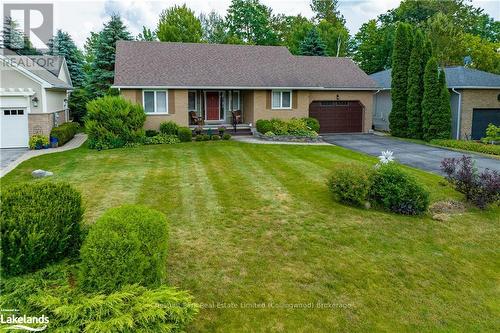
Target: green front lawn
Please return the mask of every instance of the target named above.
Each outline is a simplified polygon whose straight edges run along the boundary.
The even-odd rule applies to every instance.
[[[498,331],[500,257],[498,253],[500,208],[481,212],[473,210],[445,222],[434,221],[429,217],[404,217],[378,211],[353,208],[333,202],[325,185],[326,178],[335,163],[355,161],[374,164],[376,159],[334,146],[253,145],[234,142],[200,142],[189,144],[147,146],[98,152],[82,148],[67,152],[42,156],[25,162],[2,180],[2,186],[19,181],[32,181],[30,171],[40,168],[53,171],[55,180],[69,181],[83,193],[87,222],[91,223],[108,208],[126,203],[140,203],[165,212],[171,224],[168,270],[170,284],[190,291],[204,307],[188,332],[324,332],[413,331],[417,332]],[[459,196],[438,176],[408,168],[431,192],[432,201]]]

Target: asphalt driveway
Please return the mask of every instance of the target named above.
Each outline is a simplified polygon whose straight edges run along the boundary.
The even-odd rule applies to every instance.
[[[371,134],[332,134],[323,136],[324,141],[356,151],[379,157],[382,151],[389,150],[394,152],[394,156],[396,160],[403,164],[428,171],[441,174],[440,165],[441,161],[445,158],[458,157],[465,155],[471,156],[474,160],[479,170],[488,169],[500,170],[500,160],[481,156],[482,155],[465,153],[404,141],[390,137]]]
[[[15,161],[25,153],[29,149],[25,148],[2,148],[4,149],[0,149],[0,169],[4,169],[5,168]]]

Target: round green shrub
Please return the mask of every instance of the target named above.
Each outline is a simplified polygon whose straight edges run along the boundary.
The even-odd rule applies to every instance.
[[[258,132],[263,134],[268,132],[271,131],[272,131],[272,126],[270,120],[260,119],[256,121],[256,128]]]
[[[158,131],[149,129],[145,131],[145,136],[148,137],[153,137],[159,135],[157,134],[161,134]]]
[[[222,139],[225,140],[229,140],[231,139],[231,135],[229,133],[225,133],[224,135],[223,133]]]
[[[89,291],[111,292],[126,284],[139,284],[145,286],[157,286],[165,280],[166,275],[168,228],[166,218],[162,213],[142,206],[128,205],[107,210],[91,228],[81,250],[81,258],[80,281],[83,289]]]
[[[195,136],[195,141],[204,141],[204,137],[203,134],[200,134]]]
[[[372,186],[370,192],[370,197],[374,203],[390,211],[401,214],[412,215],[417,215],[426,212],[429,204],[429,193],[412,177],[404,172],[394,163],[389,163],[379,167],[374,174]]]
[[[211,136],[207,134],[202,134],[201,136],[200,134],[201,140],[202,141],[207,141],[211,140]]]
[[[347,164],[341,166],[333,172],[328,181],[328,186],[335,199],[341,202],[352,205],[360,206],[367,202],[369,191],[370,193],[372,171],[370,168],[354,164]]]
[[[78,253],[83,235],[81,224],[83,212],[81,194],[68,184],[61,183],[37,182],[16,185],[11,187],[3,188],[0,194],[0,220],[1,228],[0,232],[1,246],[0,254],[2,270],[8,275],[17,275],[36,270],[63,258],[72,256]]]
[[[219,135],[212,135],[211,138],[212,141],[219,141],[221,139]]]
[[[162,134],[171,135],[177,135],[178,133],[179,126],[174,122],[172,121],[168,121],[166,122],[162,122],[160,125],[160,131]]]
[[[318,120],[315,118],[308,117],[303,119],[305,122],[307,127],[311,130],[317,133],[319,133],[320,128],[320,124]]]
[[[85,125],[88,136],[88,144],[91,149],[106,149],[122,147],[128,143],[141,142],[145,135],[143,127],[146,117],[142,106],[130,102],[118,96],[106,96],[93,100],[87,103],[87,115],[85,119]]]
[[[192,140],[192,132],[190,128],[186,127],[180,127],[178,130],[178,136],[181,142],[191,142]]]

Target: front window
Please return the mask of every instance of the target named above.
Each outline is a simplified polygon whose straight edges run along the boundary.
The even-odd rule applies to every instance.
[[[275,109],[291,109],[291,103],[292,94],[291,90],[273,90],[272,93],[272,108]]]
[[[233,91],[232,94],[232,110],[234,110],[235,111],[240,109],[240,104],[239,91]]]
[[[167,91],[143,91],[143,101],[144,109],[146,113],[164,113],[162,114],[168,113],[168,96]]]
[[[191,111],[196,111],[197,109],[197,96],[196,91],[189,91],[188,94],[188,110]]]

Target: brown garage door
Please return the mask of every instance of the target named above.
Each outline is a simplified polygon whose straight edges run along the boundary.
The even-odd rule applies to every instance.
[[[363,108],[359,101],[313,101],[309,107],[309,116],[317,119],[320,124],[320,133],[347,133],[362,132],[363,128]]]

